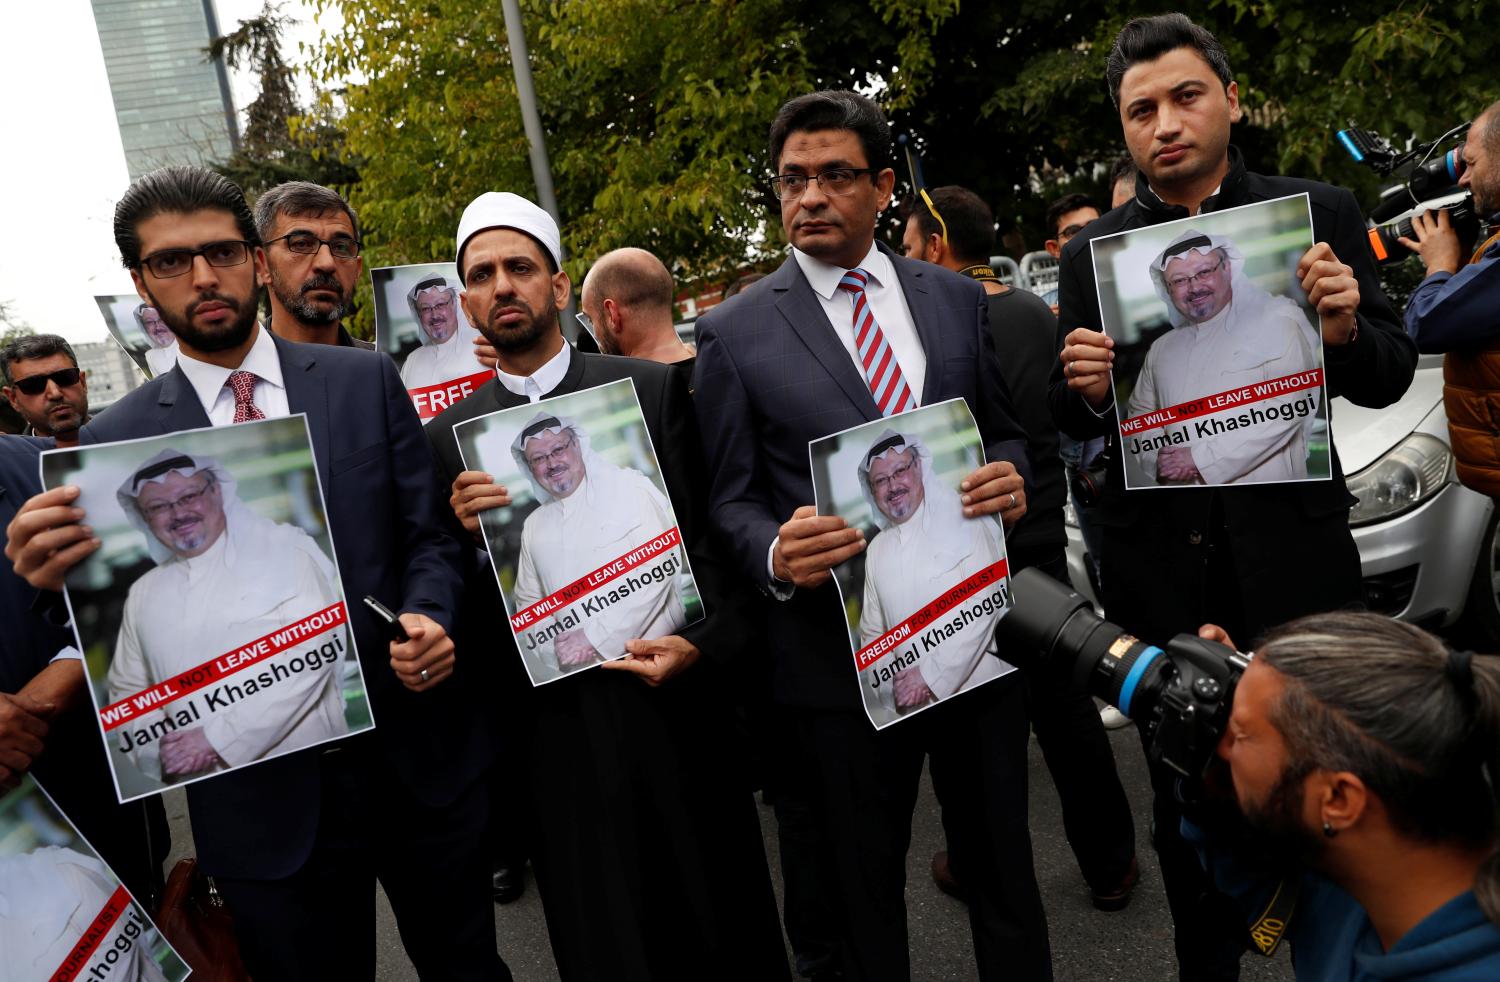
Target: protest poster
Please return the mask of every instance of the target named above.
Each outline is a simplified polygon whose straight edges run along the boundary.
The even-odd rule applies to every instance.
[[[670,636],[702,617],[702,603],[632,380],[624,380],[499,411],[458,424],[453,428],[466,469],[486,472],[509,491],[512,504],[480,513],[481,529],[520,655],[534,687],[626,655],[625,641]]]
[[[386,352],[397,364],[404,385],[424,423],[472,393],[495,375],[478,361],[474,353],[474,341],[480,334],[471,324],[459,298],[463,288],[454,263],[423,264],[371,269],[377,349]]]
[[[188,965],[167,942],[141,906],[35,779],[25,776],[17,787],[0,798],[0,982],[88,982],[104,978],[115,982],[179,982],[191,975]]]
[[[953,399],[851,428],[808,444],[817,514],[839,516],[866,533],[867,548],[832,570],[847,619],[856,676],[866,714],[878,730],[1015,670],[997,656],[996,626],[1012,604],[1003,528],[998,516],[965,518],[959,490],[962,480],[985,463],[982,439],[965,400]]]
[[[351,631],[304,414],[275,419],[43,452],[40,469],[46,489],[72,484],[100,547],[69,571],[64,589],[119,797],[123,802],[370,729],[373,723]]]
[[[112,295],[99,295],[94,298],[102,314],[109,334],[126,352],[148,379],[165,373],[175,367],[178,351],[177,339],[155,308],[142,300],[136,293]]]
[[[1298,261],[1314,243],[1308,195],[1301,194],[1096,238],[1090,243],[1104,333],[1116,342],[1112,375],[1125,484],[1130,489],[1184,486],[1211,486],[1327,480],[1331,475],[1327,402],[1320,320],[1295,274]]]

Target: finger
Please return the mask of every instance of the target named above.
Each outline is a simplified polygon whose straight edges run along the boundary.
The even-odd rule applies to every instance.
[[[1414,252],[1420,252],[1419,244],[1406,237],[1398,237],[1398,242]]]
[[[1447,231],[1451,229],[1451,221],[1448,209],[1439,209],[1437,216],[1437,225],[1440,230]]]
[[[803,568],[811,571],[807,575],[826,574],[828,570],[848,560],[862,551],[864,544],[862,540],[855,544],[828,550],[803,558],[801,564]]]
[[[49,727],[46,721],[17,706],[12,705],[6,713],[4,723],[7,729],[39,737],[45,737],[49,731]]]
[[[797,507],[792,516],[793,521],[812,517],[816,515],[816,506],[808,505]]]
[[[1094,360],[1080,360],[1069,363],[1068,377],[1070,382],[1086,377],[1094,377],[1106,375],[1112,366],[1110,362]]]
[[[962,494],[961,499],[964,504],[977,503],[988,499],[1017,493],[1017,497],[1024,486],[1024,480],[1018,475],[1012,475],[1007,477],[999,478],[989,481]]]
[[[1303,256],[1299,261],[1297,269],[1299,278],[1306,275],[1306,271],[1318,262],[1333,257],[1332,248],[1325,242],[1316,242]]]
[[[16,748],[0,747],[0,764],[15,771],[23,773],[29,770],[34,759],[32,755]]]
[[[30,585],[39,589],[61,590],[68,571],[103,545],[101,539],[91,537],[54,553],[43,562],[17,562],[16,571],[24,577]]]
[[[783,560],[792,564],[833,550],[851,548],[857,553],[863,542],[863,533],[857,529],[842,529],[810,538],[793,540],[791,544],[784,543],[781,551]]]
[[[485,485],[495,484],[493,477],[486,472],[478,471],[463,471],[454,479],[453,488],[455,494],[462,489],[476,484]]]
[[[37,734],[30,731],[13,730],[0,739],[0,745],[12,750],[16,750],[34,757],[40,755],[44,748],[44,744]]]
[[[1065,346],[1088,346],[1102,348],[1112,348],[1114,344],[1113,340],[1103,333],[1084,328],[1074,328],[1065,338]]]
[[[430,672],[427,680],[423,681],[418,677],[411,681],[403,682],[408,689],[415,692],[423,692],[441,683],[452,674],[451,669],[434,673]]]
[[[628,657],[602,662],[601,667],[607,669],[625,671],[642,676],[649,676],[653,674],[652,661]]]
[[[779,532],[784,549],[792,542],[803,540],[823,534],[848,528],[848,522],[843,518],[836,515],[819,516],[815,515],[805,517],[795,518],[782,526]]]

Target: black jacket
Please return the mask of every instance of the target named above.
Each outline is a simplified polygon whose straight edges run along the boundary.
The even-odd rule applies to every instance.
[[[1227,568],[1236,576],[1243,604],[1242,628],[1251,636],[1292,617],[1361,601],[1358,555],[1346,522],[1352,503],[1336,451],[1332,453],[1332,480],[1222,488],[1156,488],[1126,492],[1118,459],[1114,461],[1095,521],[1105,528],[1104,602],[1108,616],[1142,636],[1161,642],[1166,634],[1195,629],[1226,585],[1218,579]],[[1328,397],[1341,396],[1358,405],[1379,409],[1400,399],[1413,378],[1418,353],[1382,291],[1361,212],[1349,191],[1308,180],[1260,175],[1247,171],[1237,148],[1229,148],[1231,168],[1218,193],[1202,205],[1207,212],[1303,193],[1309,194],[1315,241],[1326,242],[1358,278],[1361,296],[1356,340],[1346,346],[1325,348]],[[1089,241],[1101,236],[1187,217],[1187,209],[1162,203],[1140,177],[1135,198],[1085,227],[1064,249],[1060,266],[1058,348],[1074,328],[1102,329]],[[1057,427],[1079,440],[1116,432],[1113,408],[1100,417],[1066,384],[1060,361],[1053,360],[1048,400]],[[1228,555],[1207,556],[1207,543],[1220,542]]]

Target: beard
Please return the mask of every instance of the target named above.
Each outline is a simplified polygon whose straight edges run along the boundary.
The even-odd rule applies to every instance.
[[[249,338],[255,323],[258,305],[258,294],[253,291],[250,297],[242,299],[214,292],[200,294],[180,313],[164,306],[152,295],[153,304],[168,327],[178,339],[192,349],[206,353],[232,349],[241,345]],[[193,316],[200,305],[210,301],[222,303],[229,307],[235,316],[224,325],[214,328],[201,328],[193,325]]]
[[[339,323],[347,314],[351,299],[335,276],[325,272],[316,273],[295,289],[277,273],[273,266],[271,272],[271,288],[278,300],[289,313],[303,325],[312,326],[322,326]],[[307,294],[316,290],[328,290],[340,298],[336,303],[320,306],[308,298]]]
[[[496,300],[492,305],[486,319],[477,326],[481,334],[499,351],[515,352],[529,349],[547,334],[548,330],[559,327],[558,308],[554,297],[549,292],[546,304],[538,314],[523,299],[514,296]],[[517,310],[526,314],[526,319],[512,326],[502,327],[497,322],[502,315]]]
[[[1322,837],[1307,828],[1302,818],[1304,799],[1302,787],[1307,773],[1304,769],[1288,765],[1262,803],[1241,805],[1244,817],[1257,843],[1264,847],[1267,855],[1280,856],[1314,868],[1325,847]]]

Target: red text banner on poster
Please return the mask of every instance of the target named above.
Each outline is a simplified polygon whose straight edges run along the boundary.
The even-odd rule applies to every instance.
[[[127,890],[119,885],[86,931],[82,935],[62,964],[50,978],[49,982],[74,982],[118,919],[131,903]]]
[[[520,631],[536,623],[540,618],[553,614],[579,600],[634,568],[653,559],[679,545],[681,540],[679,528],[674,526],[643,545],[590,572],[549,595],[516,612],[510,619],[513,630]]]
[[[937,598],[882,634],[860,649],[855,656],[858,670],[863,671],[919,630],[932,623],[949,610],[959,605],[979,591],[1006,578],[1008,574],[1008,564],[1004,558],[977,572],[945,592]]]
[[[470,395],[480,386],[496,376],[493,372],[486,371],[426,387],[407,389],[420,418],[425,420],[433,417]]]
[[[303,641],[348,622],[345,604],[338,602],[282,628],[179,674],[152,687],[115,702],[99,711],[104,730],[111,730],[131,720],[141,713],[152,711],[265,660]]]
[[[1263,400],[1323,386],[1323,373],[1322,369],[1314,369],[1229,390],[1125,419],[1120,425],[1122,437],[1169,425],[1199,416],[1220,412]]]

